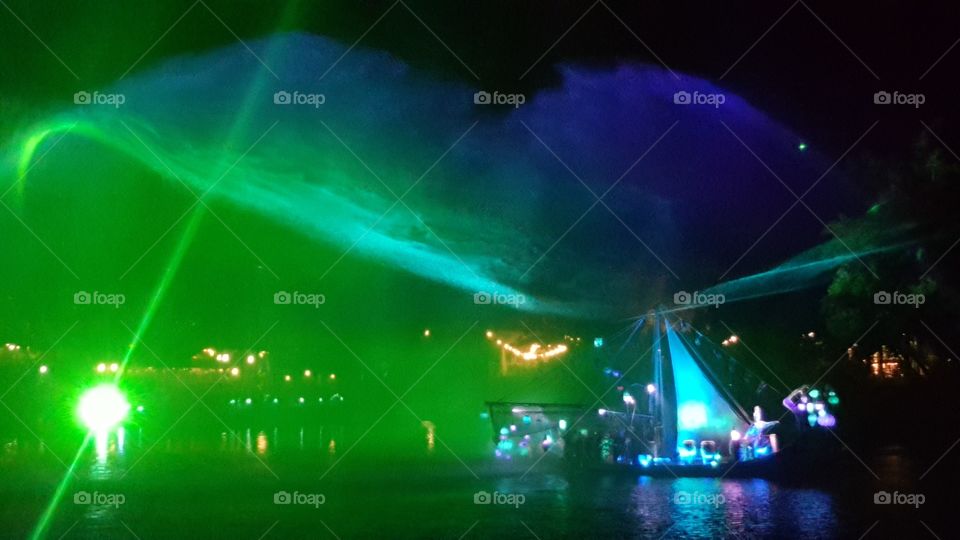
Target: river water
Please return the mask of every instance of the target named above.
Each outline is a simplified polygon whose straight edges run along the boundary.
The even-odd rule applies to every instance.
[[[492,459],[463,462],[432,441],[421,459],[395,460],[356,450],[333,430],[261,430],[241,428],[236,431],[177,432],[150,439],[137,432],[114,433],[91,441],[78,456],[72,475],[66,471],[73,457],[59,448],[55,450],[25,436],[3,439],[0,538],[27,538],[50,506],[45,536],[59,538],[655,538],[951,538],[950,526],[938,512],[945,507],[929,486],[912,486],[913,492],[927,489],[923,505],[874,505],[874,493],[883,486],[872,477],[871,469],[885,478],[914,475],[914,466],[894,449],[872,457],[843,481],[808,484],[803,479],[787,484],[758,479],[653,478],[634,474],[571,471],[550,460],[504,463]],[[61,496],[50,504],[61,485]]]

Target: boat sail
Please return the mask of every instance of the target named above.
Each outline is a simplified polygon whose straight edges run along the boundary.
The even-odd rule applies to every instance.
[[[691,451],[689,441],[694,441],[694,448],[700,448],[703,442],[710,442],[714,448],[728,445],[732,433],[751,423],[745,411],[712,375],[706,364],[701,362],[691,353],[691,349],[664,314],[658,312],[654,334],[654,362],[655,384],[657,392],[654,417],[660,424],[656,432],[663,434],[656,442],[656,457],[667,457],[672,459],[694,457],[687,454]]]

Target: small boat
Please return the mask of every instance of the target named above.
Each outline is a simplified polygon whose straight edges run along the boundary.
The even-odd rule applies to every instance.
[[[637,384],[620,386],[623,409],[593,409],[581,404],[487,402],[494,430],[495,456],[503,460],[531,458],[539,460],[552,456],[576,470],[602,470],[663,477],[776,477],[810,469],[809,463],[831,461],[834,437],[823,438],[821,434],[837,424],[831,409],[840,402],[833,391],[802,386],[782,400],[786,411],[776,420],[767,420],[758,405],[749,414],[711,369],[706,357],[725,354],[682,319],[670,320],[662,309],[648,316],[651,329],[653,381],[645,386]],[[780,446],[781,435],[792,435],[795,440],[805,441],[802,452]]]

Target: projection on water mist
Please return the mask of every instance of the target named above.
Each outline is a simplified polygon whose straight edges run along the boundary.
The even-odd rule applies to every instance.
[[[796,152],[796,136],[729,92],[722,106],[677,105],[673,97],[678,90],[723,91],[704,80],[637,65],[605,69],[563,66],[561,84],[529,97],[521,107],[474,104],[476,88],[435,78],[386,54],[357,47],[321,80],[317,77],[348,51],[345,46],[322,38],[292,33],[251,44],[279,77],[277,81],[241,46],[168,62],[108,89],[127,96],[122,107],[73,105],[22,134],[16,161],[21,177],[37,154],[63,133],[92,139],[138,160],[175,185],[182,181],[199,195],[260,214],[315,241],[463,291],[465,300],[478,291],[525,296],[519,310],[597,317],[620,312],[625,297],[635,296],[638,289],[676,290],[672,269],[697,248],[698,236],[683,228],[690,220],[745,210],[750,199],[735,195],[748,181],[759,198],[765,189],[781,190],[727,129],[732,129],[782,172],[787,183],[807,181],[825,168],[814,152]],[[21,178],[18,193],[29,198],[28,178]],[[730,192],[726,209],[716,202]]]

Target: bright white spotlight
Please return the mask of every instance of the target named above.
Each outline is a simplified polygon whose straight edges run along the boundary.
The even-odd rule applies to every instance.
[[[99,432],[108,430],[120,423],[125,419],[130,409],[130,405],[123,394],[114,386],[109,384],[104,384],[90,389],[81,396],[78,409],[78,414],[81,420],[90,430]]]

